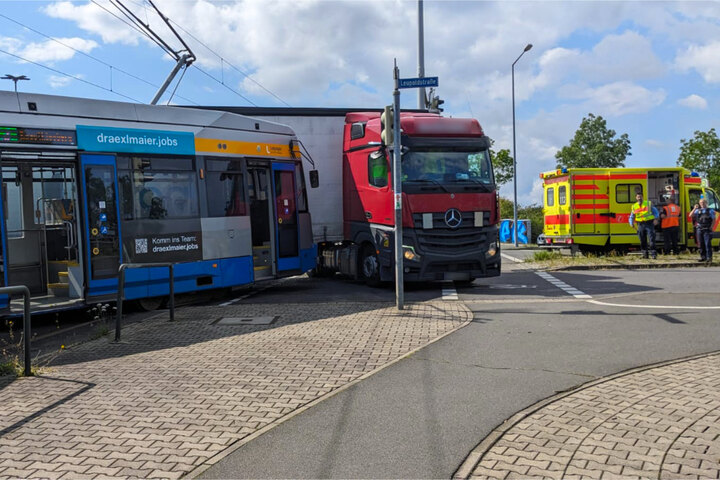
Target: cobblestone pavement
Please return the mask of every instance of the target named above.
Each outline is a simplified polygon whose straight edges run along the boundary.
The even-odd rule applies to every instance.
[[[455,476],[463,478],[549,478],[560,479],[583,478],[654,478],[659,479],[720,478],[720,354],[716,353],[611,377],[549,400],[518,414],[483,441],[468,458]]]
[[[176,311],[176,322],[167,322],[167,312],[124,329],[121,343],[111,343],[106,337],[63,351],[40,376],[0,382],[0,478],[104,478],[109,477],[178,478],[225,451],[230,446],[276,424],[311,403],[470,322],[472,313],[459,302],[436,301],[409,305],[401,313],[386,303],[284,304],[241,304],[225,307],[191,307]],[[222,317],[277,317],[273,324],[229,326],[216,323]]]

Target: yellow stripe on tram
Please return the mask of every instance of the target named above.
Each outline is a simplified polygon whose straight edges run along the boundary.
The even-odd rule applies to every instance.
[[[195,150],[199,153],[222,153],[249,156],[282,157],[292,158],[289,145],[252,142],[234,141],[221,139],[199,138],[195,137]],[[296,158],[299,158],[299,152],[296,148]]]

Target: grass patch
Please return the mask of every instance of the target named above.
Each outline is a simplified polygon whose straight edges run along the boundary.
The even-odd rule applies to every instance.
[[[562,258],[562,254],[555,250],[542,250],[534,252],[534,253],[532,258],[525,261],[531,261],[535,262],[556,260]]]
[[[18,376],[22,373],[22,369],[19,364],[15,361],[11,360],[12,361],[6,361],[0,362],[0,376],[11,375]]]
[[[555,250],[550,251],[542,250],[534,253],[532,257],[527,258],[525,262],[533,265],[534,267],[544,269],[560,269],[575,266],[580,266],[600,268],[621,265],[628,266],[639,265],[666,264],[696,262],[698,257],[697,254],[686,253],[678,255],[658,255],[657,260],[649,259],[643,259],[640,254],[630,254],[624,255],[613,252],[606,254],[584,254],[578,253],[573,257],[567,251],[562,252]]]

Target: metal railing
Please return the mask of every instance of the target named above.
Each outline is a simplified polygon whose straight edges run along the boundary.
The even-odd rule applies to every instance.
[[[169,305],[170,321],[174,321],[174,311],[175,307],[174,296],[174,263],[125,263],[120,265],[118,272],[118,286],[116,312],[116,325],[115,342],[120,342],[121,333],[122,306],[124,298],[125,276],[125,270],[133,268],[156,268],[160,267],[169,268]]]
[[[22,294],[24,298],[23,313],[23,325],[24,347],[24,376],[31,376],[30,342],[31,336],[31,323],[30,300],[30,292],[27,286],[10,286],[8,287],[0,287],[0,294],[7,294],[9,297],[14,294]]]

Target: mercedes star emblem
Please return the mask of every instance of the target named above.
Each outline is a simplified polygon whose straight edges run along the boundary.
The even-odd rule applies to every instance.
[[[449,227],[454,229],[460,226],[462,219],[461,213],[458,209],[452,208],[447,210],[444,217],[446,223]]]

